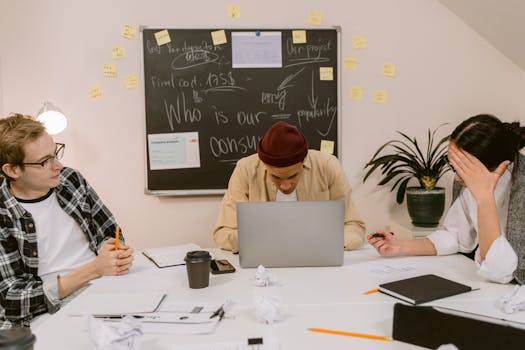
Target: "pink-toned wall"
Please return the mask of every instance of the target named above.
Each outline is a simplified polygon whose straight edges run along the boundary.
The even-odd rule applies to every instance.
[[[354,188],[354,200],[371,231],[392,221],[408,221],[405,207],[396,205],[392,194],[385,188],[377,188],[373,181],[362,184],[363,166],[381,144],[394,137],[397,129],[422,138],[428,129],[445,122],[451,123],[447,131],[465,117],[482,112],[493,113],[506,120],[525,120],[525,74],[439,3],[433,0],[309,0],[279,0],[251,1],[210,0],[206,1],[150,0],[146,1],[112,0],[73,1],[63,0],[0,0],[0,113],[4,116],[10,112],[35,113],[46,98],[59,105],[69,118],[69,127],[56,139],[67,144],[65,163],[82,171],[115,214],[123,228],[129,243],[138,248],[194,242],[204,246],[213,246],[211,232],[220,203],[220,197],[153,197],[144,194],[144,102],[142,89],[126,90],[121,80],[102,77],[102,65],[111,61],[111,47],[125,45],[127,58],[117,62],[120,76],[141,73],[140,41],[123,39],[120,34],[124,24],[176,27],[307,27],[309,11],[322,12],[324,26],[339,25],[342,31],[342,56],[358,56],[358,70],[342,72],[343,165]],[[381,67],[386,61],[398,65],[395,79],[381,76]],[[388,91],[388,102],[383,105],[373,104],[372,93],[376,88]],[[357,102],[348,98],[351,86],[363,86],[365,99]],[[351,38],[356,35],[364,35],[369,44],[365,50],[354,50]],[[105,96],[97,101],[88,99],[88,88],[100,84]],[[227,18],[227,6],[233,3],[241,5],[241,19]],[[450,188],[450,176],[441,183]]]

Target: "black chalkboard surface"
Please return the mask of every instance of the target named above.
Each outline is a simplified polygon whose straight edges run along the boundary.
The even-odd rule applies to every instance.
[[[338,28],[324,29],[304,29],[307,43],[294,43],[293,32],[300,29],[224,29],[182,29],[142,28],[142,37],[147,157],[147,178],[146,193],[157,195],[190,195],[223,193],[237,160],[256,152],[257,142],[269,127],[281,119],[296,126],[306,135],[310,149],[320,149],[322,142],[333,142],[333,153],[337,156],[340,150],[339,63],[339,32]],[[164,30],[168,32],[170,42],[159,45],[155,34]],[[182,159],[183,166],[172,165]],[[224,36],[213,39],[215,32]],[[281,59],[275,57],[276,51],[280,51]],[[280,47],[276,50],[275,39]]]

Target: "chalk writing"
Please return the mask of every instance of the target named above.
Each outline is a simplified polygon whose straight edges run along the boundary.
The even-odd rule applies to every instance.
[[[154,171],[148,168],[148,189],[224,189],[237,160],[256,152],[258,142],[267,129],[277,121],[282,120],[299,127],[306,137],[310,146],[319,149],[322,141],[331,142],[330,150],[338,156],[338,120],[339,116],[338,99],[338,41],[336,29],[305,29],[307,42],[293,44],[292,30],[281,30],[282,67],[268,68],[232,68],[232,53],[231,30],[224,29],[227,40],[219,45],[214,45],[210,33],[223,28],[201,29],[167,29],[171,41],[159,45],[153,35],[161,29],[143,29],[143,46],[146,134],[183,133],[198,133],[200,167],[188,169],[159,169]],[[329,80],[321,80],[322,67],[330,67],[332,71]]]

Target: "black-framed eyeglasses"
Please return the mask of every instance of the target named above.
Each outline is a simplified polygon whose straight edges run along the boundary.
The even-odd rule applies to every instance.
[[[39,165],[44,168],[50,168],[55,161],[61,159],[63,155],[65,147],[65,143],[55,143],[56,145],[54,156],[49,157],[45,159],[41,162],[30,162],[20,163],[20,165]]]

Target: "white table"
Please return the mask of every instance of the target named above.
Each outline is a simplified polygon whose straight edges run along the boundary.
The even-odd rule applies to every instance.
[[[391,336],[392,330],[393,306],[398,300],[379,293],[364,295],[364,291],[375,288],[379,283],[426,273],[434,273],[480,289],[475,291],[436,301],[431,304],[482,312],[492,316],[505,317],[494,302],[513,286],[487,283],[477,274],[474,262],[462,256],[389,258],[379,257],[372,247],[368,246],[359,250],[345,253],[345,261],[343,267],[307,268],[279,268],[270,269],[279,282],[271,287],[257,287],[250,283],[256,269],[241,269],[238,264],[238,256],[215,249],[209,250],[218,258],[228,259],[238,270],[234,274],[210,275],[210,287],[202,289],[190,289],[187,285],[185,266],[158,269],[141,254],[137,254],[133,272],[122,279],[118,277],[107,278],[87,288],[84,293],[111,290],[162,290],[167,292],[169,300],[222,304],[227,298],[235,303],[230,317],[224,318],[212,335],[187,335],[183,336],[144,334],[142,350],[170,349],[175,345],[238,340],[253,337],[278,337],[282,349],[416,349],[420,347],[396,341],[389,342],[309,332],[307,328],[314,327],[380,335]],[[71,349],[80,350],[92,348],[84,318],[67,316],[67,304],[63,309],[32,327],[37,339],[34,349]],[[254,313],[254,301],[257,296],[272,296],[280,299],[282,308],[287,316],[283,321],[272,325],[258,323]],[[525,312],[510,315],[516,321],[525,322]],[[399,271],[407,267],[407,272]]]

